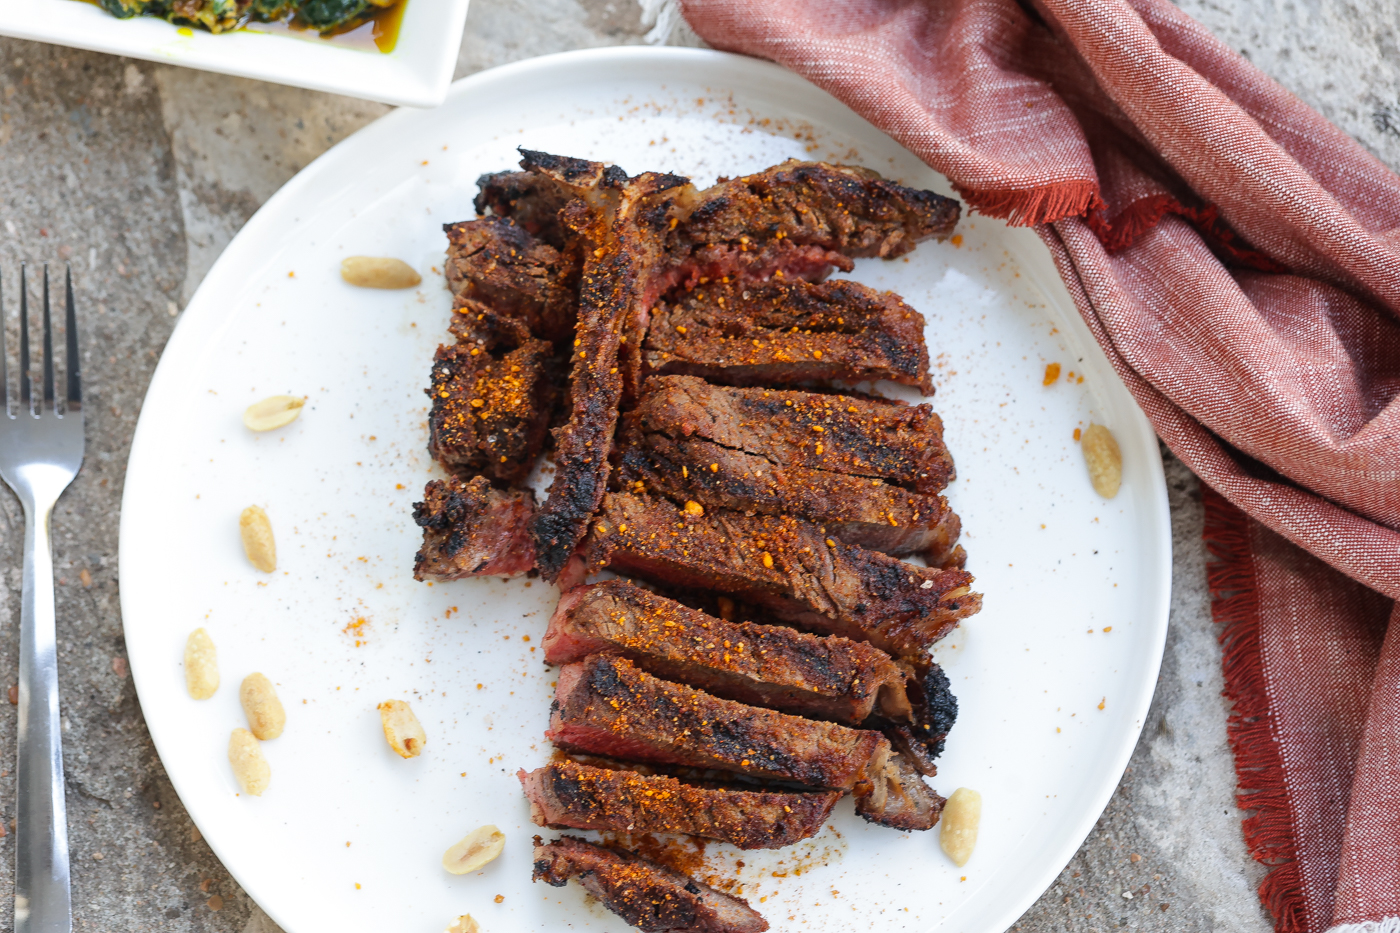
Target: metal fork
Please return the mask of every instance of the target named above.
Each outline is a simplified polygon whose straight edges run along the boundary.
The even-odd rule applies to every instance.
[[[70,877],[61,739],[56,648],[56,625],[50,521],[57,500],[77,474],[83,460],[84,440],[79,353],[71,268],[66,272],[66,404],[60,407],[55,399],[55,365],[47,263],[43,272],[42,396],[35,399],[30,368],[27,269],[22,263],[20,281],[18,406],[10,392],[3,322],[3,296],[0,291],[0,392],[5,404],[0,416],[0,475],[22,502],[25,526],[18,703],[15,918],[15,933],[72,933]]]

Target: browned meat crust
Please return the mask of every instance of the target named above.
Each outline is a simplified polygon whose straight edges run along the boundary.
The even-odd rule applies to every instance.
[[[644,433],[636,429],[637,417],[626,417],[617,484],[626,490],[641,487],[680,502],[695,501],[707,508],[792,515],[825,527],[826,533],[846,543],[893,555],[923,554],[936,566],[955,546],[960,533],[960,520],[942,496],[920,494],[883,481],[797,466],[778,466],[762,455],[736,450],[696,437],[675,437],[659,432]]]
[[[454,297],[454,310],[471,315],[483,307],[523,321],[534,336],[551,341],[566,340],[573,332],[576,315],[579,258],[575,250],[562,252],[536,238],[510,218],[492,217],[484,219],[444,225],[449,242],[445,272]]]
[[[458,477],[428,482],[424,492],[424,501],[414,504],[414,521],[423,529],[423,545],[415,557],[415,580],[451,580],[475,576],[512,575],[526,572],[534,567],[533,542],[528,531],[534,511],[533,495],[528,490],[503,492],[492,487],[485,477],[478,476],[467,482]]]
[[[797,280],[713,282],[680,292],[654,310],[644,346],[644,368],[646,373],[700,376],[715,382],[734,385],[787,384],[812,380],[888,380],[918,388],[927,396],[933,393],[922,315],[890,292],[881,293],[853,281],[835,281],[813,284]]]
[[[672,193],[689,185],[683,177],[650,173],[631,178],[615,167],[524,150],[522,165],[575,197],[561,214],[561,221],[579,236],[584,252],[577,327],[571,362],[569,421],[556,435],[556,475],[534,525],[538,565],[545,579],[554,582],[585,533],[590,519],[606,489],[612,440],[623,390],[624,369],[630,365],[620,352],[625,334],[643,332],[649,307],[655,299],[656,271],[663,258],[662,245],[669,223]]]
[[[856,800],[856,812],[868,821],[906,831],[931,829],[938,821],[945,800],[931,790],[919,775],[918,771],[905,756],[897,753],[890,755],[882,772],[871,793]]]
[[[961,209],[956,201],[886,181],[875,172],[857,167],[790,161],[749,176],[722,182],[694,197],[694,209],[676,231],[671,247],[690,281],[736,275],[758,282],[776,274],[819,280],[834,267],[849,271],[853,266],[849,257],[894,258],[911,251],[918,242],[931,237],[946,237],[956,224]]]
[[[909,406],[890,400],[799,391],[713,386],[698,378],[686,376],[657,376],[647,379],[637,408],[639,429],[662,432],[675,437],[696,436],[730,448],[761,455],[778,466],[806,468],[886,480],[925,494],[937,493],[955,477],[953,461],[942,439],[942,421],[928,405]]]
[[[813,787],[869,793],[872,776],[882,774],[890,748],[887,740],[877,732],[853,729],[833,723],[813,721],[714,697],[701,691],[652,677],[622,657],[595,655],[560,669],[547,737],[564,750],[737,773],[761,779],[788,781]]]
[[[981,594],[969,592],[973,577],[964,571],[917,567],[888,556],[843,543],[812,524],[788,516],[748,515],[716,509],[698,515],[644,495],[609,493],[586,545],[590,569],[606,567],[676,586],[717,590],[761,606],[774,615],[813,631],[864,641],[923,670],[930,664],[926,651],[956,626],[958,620],[976,613],[981,607]]]
[[[590,586],[577,587],[562,596],[543,641],[546,664],[566,664],[603,651],[621,654],[652,674],[671,681],[682,682],[727,699],[851,725],[861,724],[876,711],[890,720],[910,722],[914,716],[905,688],[905,676],[887,655],[868,645],[835,636],[821,637],[782,626],[725,621],[646,590],[627,580],[610,580]]]
[[[432,401],[429,417],[429,450],[432,456],[453,471],[484,474],[503,483],[517,483],[525,478],[546,441],[552,403],[558,391],[552,346],[546,341],[529,339],[498,357],[492,355],[490,344],[464,339],[451,346],[441,346],[435,354],[429,393]]]
[[[741,899],[716,890],[675,871],[625,851],[599,847],[567,835],[546,845],[536,836],[533,879],[559,888],[575,876],[586,890],[627,923],[647,933],[763,933],[769,924]]]
[[[571,236],[560,223],[558,213],[574,195],[560,188],[549,179],[538,174],[526,171],[491,173],[480,176],[477,183],[479,192],[473,204],[478,215],[490,214],[512,219],[529,233],[559,250],[566,249]]]
[[[532,820],[539,826],[641,833],[651,832],[682,833],[726,841],[742,849],[778,848],[808,838],[819,831],[842,792],[778,792],[696,787],[663,775],[644,775],[624,770],[611,770],[564,760],[529,773],[517,772],[531,807]]]

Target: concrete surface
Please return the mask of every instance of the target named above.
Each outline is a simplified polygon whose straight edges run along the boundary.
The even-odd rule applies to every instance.
[[[118,510],[127,451],[147,381],[180,309],[225,244],[263,201],[312,158],[387,109],[375,104],[21,41],[0,39],[0,270],[9,276],[20,258],[70,260],[82,288],[89,445],[86,465],[54,517],[76,930],[275,933],[275,927],[236,885],[192,826],[154,753],[126,667],[116,584]],[[1122,784],[1081,851],[1015,929],[1040,932],[1118,929],[1263,932],[1271,927],[1254,894],[1261,872],[1242,847],[1224,720],[1219,659],[1204,583],[1199,486],[1178,462],[1166,456],[1176,547],[1171,631],[1152,714]],[[1184,0],[1183,8],[1357,138],[1392,168],[1400,168],[1400,0]],[[474,0],[457,68],[458,76],[501,63],[564,49],[639,42],[644,32],[631,0]],[[21,518],[13,498],[0,492],[0,686],[16,682]],[[0,714],[0,827],[13,815],[14,716]],[[12,838],[0,836],[0,926],[11,926]]]

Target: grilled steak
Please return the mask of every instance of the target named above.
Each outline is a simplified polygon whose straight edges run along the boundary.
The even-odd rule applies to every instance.
[[[609,456],[623,388],[623,368],[636,368],[620,352],[625,334],[642,332],[655,295],[657,266],[661,263],[664,234],[669,229],[670,193],[688,186],[686,178],[648,173],[632,178],[616,167],[524,150],[522,165],[575,197],[560,214],[561,222],[579,235],[584,251],[577,326],[571,362],[569,422],[556,434],[556,475],[533,527],[541,575],[553,583],[587,531],[588,521],[603,497],[609,470]]]
[[[875,782],[874,790],[868,795],[855,799],[856,812],[868,821],[905,831],[930,829],[938,822],[945,800],[930,789],[909,760],[898,752],[890,755],[880,776]]]
[[[671,869],[620,849],[606,849],[566,835],[545,845],[535,837],[533,880],[562,888],[571,877],[576,877],[585,889],[625,922],[647,933],[763,933],[769,924],[741,899],[716,890]]]
[[[786,384],[803,381],[840,379],[851,381],[886,379],[933,394],[922,315],[889,292],[881,293],[853,281],[835,281],[813,284],[794,279],[763,282],[714,282],[680,292],[654,310],[644,345],[644,369],[646,373],[691,375],[730,385]]]
[[[775,792],[692,786],[665,775],[644,775],[624,770],[611,770],[564,760],[529,773],[517,772],[531,807],[532,819],[538,826],[631,832],[683,833],[726,841],[742,849],[778,848],[808,838],[819,831],[842,792]]]
[[[868,645],[835,636],[822,637],[780,626],[727,622],[646,590],[627,580],[611,580],[565,592],[551,620],[543,644],[546,664],[566,664],[603,651],[624,655],[649,673],[735,701],[853,725],[866,721],[876,709],[889,720],[911,722],[913,714],[905,688],[905,676],[886,654]]]
[[[534,565],[533,542],[528,531],[534,511],[533,495],[528,491],[504,492],[494,489],[484,477],[478,476],[467,482],[458,477],[428,482],[424,492],[424,501],[415,503],[413,513],[414,521],[423,528],[424,543],[416,556],[414,577],[418,580],[451,580],[474,576],[513,575],[529,571]]]
[[[488,214],[513,220],[531,234],[558,250],[565,250],[573,236],[560,223],[558,213],[574,195],[558,186],[550,179],[537,173],[526,171],[482,174],[477,181],[479,192],[473,204],[478,215]]]
[[[699,438],[639,431],[636,416],[625,416],[618,477],[621,488],[643,488],[680,502],[695,501],[706,507],[800,517],[825,528],[827,533],[843,542],[893,555],[924,553],[934,565],[954,548],[961,530],[960,520],[942,496],[919,494],[879,480],[796,466],[777,466],[761,455],[738,450]]]
[[[890,751],[887,740],[877,732],[813,721],[714,697],[697,689],[652,677],[621,656],[594,655],[560,669],[547,737],[564,750],[738,773],[762,779],[789,781],[813,787],[868,792],[873,775],[881,774]]]
[[[749,176],[723,181],[695,196],[693,209],[672,237],[671,248],[690,281],[736,275],[759,282],[775,275],[820,280],[834,267],[850,271],[852,257],[898,258],[926,238],[947,236],[956,224],[960,209],[956,201],[886,181],[875,172],[858,167],[789,161]]]
[[[551,341],[565,340],[573,333],[576,314],[579,259],[575,251],[562,252],[533,236],[510,218],[493,217],[484,219],[444,225],[449,241],[445,273],[454,297],[454,309],[470,314],[484,308],[524,321],[534,336]]]
[[[482,473],[504,483],[520,482],[527,475],[546,440],[551,408],[557,391],[552,347],[547,341],[531,339],[495,358],[484,344],[466,338],[453,345],[440,347],[435,355],[429,392],[432,402],[429,417],[429,452],[445,466],[457,472]]]
[[[637,408],[639,429],[679,437],[696,436],[730,448],[764,456],[776,466],[808,468],[885,480],[925,494],[936,493],[955,477],[952,459],[942,439],[942,420],[926,405],[907,406],[896,401],[800,391],[718,387],[690,376],[657,376],[647,379]]]
[[[819,526],[787,516],[749,515],[716,509],[699,514],[644,495],[609,493],[587,543],[587,564],[594,570],[609,566],[618,571],[678,586],[730,593],[809,630],[864,641],[923,670],[930,664],[926,651],[962,619],[980,610],[981,596],[968,590],[974,578],[964,571],[917,567],[879,553],[852,546],[820,532]]]
[[[918,676],[907,680],[906,687],[913,711],[913,722],[890,722],[878,725],[896,751],[903,755],[920,774],[931,777],[937,774],[935,759],[943,753],[946,737],[957,719],[958,701],[951,691],[949,680],[938,665],[933,664]]]

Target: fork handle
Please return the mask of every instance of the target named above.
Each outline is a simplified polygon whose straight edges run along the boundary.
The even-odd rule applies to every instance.
[[[18,698],[18,722],[15,915],[15,933],[72,933],[69,859],[56,652],[56,614],[50,525],[54,499],[39,503],[24,501],[25,529]]]

